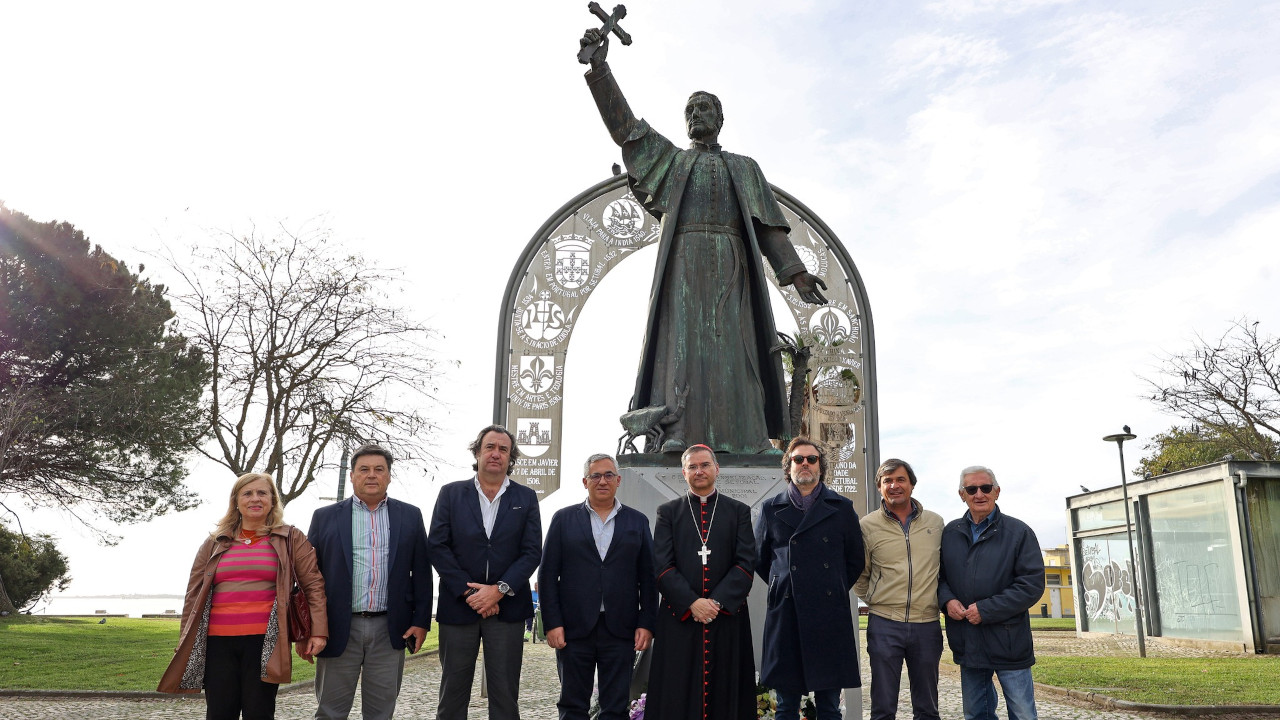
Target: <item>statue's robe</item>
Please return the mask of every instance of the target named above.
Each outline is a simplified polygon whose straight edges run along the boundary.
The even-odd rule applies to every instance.
[[[774,348],[778,342],[761,255],[765,257],[784,284],[805,267],[786,235],[790,229],[775,196],[755,160],[695,142],[690,149],[681,149],[631,114],[607,66],[586,76],[605,123],[621,146],[632,194],[662,224],[640,365],[629,410],[665,405],[669,410],[684,406],[675,422],[665,429],[673,450],[698,442],[724,452],[755,453],[771,451],[768,438],[782,438],[788,431],[782,362]]]
[[[738,720],[756,717],[755,669],[747,595],[751,588],[755,545],[748,505],[716,492],[704,503],[689,493],[658,507],[654,536],[656,569],[661,594],[644,717],[659,720]],[[721,603],[721,613],[706,625],[693,619],[689,609],[697,598],[711,598]],[[701,565],[701,538],[707,537],[708,565]]]

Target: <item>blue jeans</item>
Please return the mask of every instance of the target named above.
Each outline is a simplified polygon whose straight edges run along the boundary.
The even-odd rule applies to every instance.
[[[1031,669],[1007,670],[996,670],[961,666],[961,680],[965,720],[996,720],[997,695],[992,680],[993,673],[999,680],[1004,693],[1009,720],[1037,720]]]
[[[841,714],[839,701],[841,689],[831,689],[813,691],[815,702],[817,720],[841,720]],[[799,720],[802,694],[798,693],[786,693],[775,690],[777,698],[777,706],[775,714],[776,720]]]

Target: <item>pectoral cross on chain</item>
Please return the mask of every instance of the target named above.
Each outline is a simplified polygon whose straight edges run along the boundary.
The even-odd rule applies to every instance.
[[[705,544],[703,544],[700,551],[697,554],[701,556],[703,566],[708,566],[708,559],[711,552]]]
[[[617,24],[626,17],[626,7],[620,4],[615,7],[612,15],[606,13],[597,2],[593,1],[588,4],[589,11],[603,21],[604,25],[600,29],[601,37],[599,41],[582,47],[578,55],[578,59],[581,64],[590,64],[593,55],[607,39],[611,31],[623,45],[629,45],[633,42],[631,36]]]

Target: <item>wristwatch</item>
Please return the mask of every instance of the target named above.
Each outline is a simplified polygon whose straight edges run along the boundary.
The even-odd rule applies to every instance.
[[[514,594],[510,586],[504,581],[500,581],[497,585],[497,587],[502,594],[508,596],[513,596]]]

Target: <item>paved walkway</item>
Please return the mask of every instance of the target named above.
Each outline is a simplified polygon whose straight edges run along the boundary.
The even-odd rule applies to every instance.
[[[7,720],[77,720],[198,719],[204,717],[204,702],[197,700],[148,699],[142,700],[39,698],[20,698],[0,697],[0,718]],[[545,644],[526,644],[521,683],[522,719],[540,720],[556,718],[555,702],[559,689],[553,653]],[[436,655],[408,661],[396,717],[408,720],[434,720],[440,668]],[[1045,654],[1136,655],[1135,641],[1101,639],[1079,640],[1071,633],[1036,633],[1037,652]],[[1097,706],[1041,693],[1036,699],[1041,720],[1084,720],[1164,718],[1168,716],[1105,710]],[[939,687],[942,718],[963,718],[958,674],[946,655]],[[277,714],[279,720],[301,720],[312,717],[315,704],[310,688],[302,688],[279,696]],[[1148,643],[1149,656],[1206,655],[1204,651]],[[469,720],[487,720],[486,702],[479,697],[478,679],[468,716]],[[905,675],[899,717],[909,717],[909,696]],[[870,682],[863,645],[861,650],[864,683]],[[869,709],[868,688],[863,686],[864,717]],[[359,719],[359,699],[352,716]],[[1251,715],[1234,715],[1232,720],[1243,720]],[[1002,699],[998,715],[1006,716]]]

